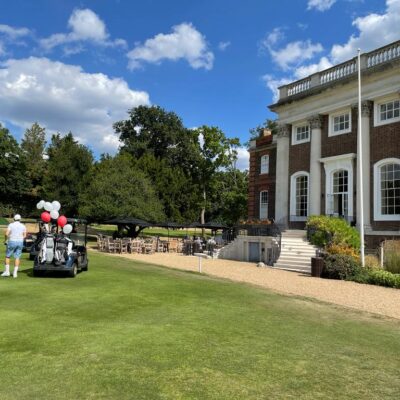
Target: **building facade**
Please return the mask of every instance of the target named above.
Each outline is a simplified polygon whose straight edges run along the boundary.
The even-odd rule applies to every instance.
[[[268,206],[272,217],[281,226],[293,228],[303,228],[308,215],[324,215],[341,216],[357,227],[361,216],[360,199],[363,195],[363,208],[364,230],[367,242],[372,246],[384,237],[400,236],[400,40],[379,49],[361,55],[362,106],[361,111],[362,159],[358,150],[358,67],[356,58],[279,88],[280,94],[278,102],[268,107],[278,115],[279,130],[273,139],[276,164],[275,168],[276,178],[271,175],[268,182],[258,173],[262,155],[271,150],[259,139],[250,150],[249,213],[261,215],[257,206],[262,190],[268,190],[270,184],[274,189],[269,192],[268,203],[274,201],[275,207]],[[362,183],[358,178],[358,170],[362,170]]]

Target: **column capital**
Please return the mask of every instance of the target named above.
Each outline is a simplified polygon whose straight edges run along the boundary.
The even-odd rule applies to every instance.
[[[311,116],[308,118],[308,123],[310,124],[310,128],[313,129],[321,129],[322,127],[322,117],[320,114],[316,114]]]
[[[361,116],[364,117],[370,117],[372,110],[372,101],[366,100],[367,101],[362,101],[361,106]]]
[[[278,138],[285,137],[289,137],[290,133],[290,125],[288,124],[278,124],[277,135]]]

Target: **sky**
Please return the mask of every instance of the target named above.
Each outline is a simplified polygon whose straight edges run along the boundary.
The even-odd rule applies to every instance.
[[[57,132],[65,134],[71,131],[78,140],[92,149],[95,156],[105,152],[114,154],[119,147],[118,137],[111,128],[114,122],[127,118],[127,111],[138,105],[158,105],[179,115],[186,127],[217,126],[229,137],[239,137],[242,143],[249,141],[249,129],[261,124],[268,118],[277,118],[267,108],[277,100],[277,87],[357,56],[357,47],[366,52],[400,39],[400,0],[140,0],[0,0],[0,124],[6,126],[19,141],[26,129],[36,122],[46,128],[48,137]],[[248,168],[248,153],[245,147],[239,150],[238,168]]]

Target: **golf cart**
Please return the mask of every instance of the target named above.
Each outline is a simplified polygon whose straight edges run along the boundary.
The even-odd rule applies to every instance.
[[[88,261],[86,243],[87,245],[87,221],[80,219],[72,219],[68,218],[67,223],[72,226],[71,232],[66,234],[55,225],[48,227],[43,227],[39,233],[36,242],[32,247],[30,255],[34,252],[33,276],[41,276],[46,272],[53,271],[66,273],[71,277],[75,277],[79,271],[88,271]]]

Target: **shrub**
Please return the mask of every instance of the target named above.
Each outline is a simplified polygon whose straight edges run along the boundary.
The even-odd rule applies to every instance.
[[[338,245],[350,247],[356,250],[360,249],[360,237],[358,231],[353,227],[352,227],[343,219],[335,217],[323,216],[312,216],[308,218],[307,227],[309,238],[312,244],[321,247],[325,247],[333,245]]]
[[[352,256],[340,254],[328,254],[325,256],[325,260],[324,267],[322,273],[322,277],[326,278],[335,279],[348,280],[360,274],[361,269],[360,265]]]
[[[384,268],[388,271],[396,274],[400,274],[400,241],[390,240],[386,240],[383,245],[384,257]]]
[[[360,259],[360,257],[358,251],[351,247],[347,245],[330,244],[326,249],[326,253],[333,254],[344,255],[352,257],[359,263]]]
[[[378,257],[377,257],[373,255],[366,255],[364,259],[365,263],[365,266],[367,269],[374,270],[382,269]]]
[[[377,285],[395,288],[399,288],[400,290],[400,275],[398,274],[394,274],[390,272],[382,270],[371,270],[368,274],[368,283],[372,284]]]

